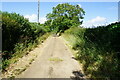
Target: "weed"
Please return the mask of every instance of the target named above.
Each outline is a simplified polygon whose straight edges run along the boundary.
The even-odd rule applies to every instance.
[[[55,61],[56,62],[63,61],[63,60],[57,57],[53,57],[55,58],[49,58],[49,61]]]

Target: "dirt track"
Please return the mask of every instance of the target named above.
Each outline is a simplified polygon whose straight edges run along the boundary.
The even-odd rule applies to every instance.
[[[73,55],[69,49],[65,44],[63,39],[59,37],[50,37],[44,44],[44,45],[41,50],[41,53],[40,54],[30,67],[24,72],[17,77],[22,78],[69,78],[73,76],[81,76],[79,77],[84,76],[78,71],[81,69],[79,64],[73,57]]]

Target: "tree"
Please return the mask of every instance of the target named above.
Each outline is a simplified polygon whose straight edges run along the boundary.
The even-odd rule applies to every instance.
[[[66,30],[67,29],[68,29],[73,26],[77,26],[81,24],[82,24],[83,21],[81,20],[85,17],[82,17],[85,15],[85,11],[78,5],[71,5],[67,3],[62,3],[64,4],[59,4],[55,7],[53,7],[53,9],[52,13],[47,14],[47,17],[46,15],[48,22],[49,20],[50,25],[49,23],[50,28],[52,28],[52,30],[56,30],[57,32]]]

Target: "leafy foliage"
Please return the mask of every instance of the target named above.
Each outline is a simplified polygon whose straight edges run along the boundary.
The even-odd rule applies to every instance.
[[[49,24],[51,30],[54,30],[58,32],[61,31],[65,31],[65,30],[70,28],[70,27],[74,25],[75,26],[77,26],[81,24],[82,22],[81,18],[82,19],[85,17],[83,17],[85,14],[85,12],[82,8],[81,9],[79,5],[71,5],[67,3],[62,3],[64,4],[59,4],[55,7],[53,7],[53,9],[52,13],[47,14],[47,16],[46,16],[48,20],[45,24]]]
[[[116,80],[118,79],[120,75],[119,70],[120,72],[119,66],[120,68],[120,58],[119,60],[120,54],[120,22],[116,22],[116,23],[111,24],[107,26],[100,26],[96,28],[76,28],[72,28],[66,31],[65,32],[66,38],[69,38],[66,40],[70,41],[70,42],[75,50],[78,50],[78,53],[76,54],[76,58],[81,61],[84,65],[84,70],[86,74],[86,75],[91,74],[91,78],[94,79],[102,78],[107,79]],[[71,40],[71,36],[73,37]]]
[[[26,19],[22,16],[18,14],[15,13],[1,12],[2,14],[2,36],[3,34],[2,38],[3,36],[2,40],[3,38],[2,42],[3,40],[2,45],[2,50],[3,54],[2,52],[3,64],[3,69],[5,69],[8,65],[9,63],[10,65],[10,60],[8,59],[11,59],[13,57],[18,57],[18,58],[23,56],[24,55],[28,53],[26,52],[32,50],[33,47],[38,46],[36,45],[40,42],[43,42],[41,41],[39,41],[39,37],[42,37],[46,32],[45,28],[40,24],[39,25],[36,23],[31,23]],[[40,39],[42,40],[42,38]]]

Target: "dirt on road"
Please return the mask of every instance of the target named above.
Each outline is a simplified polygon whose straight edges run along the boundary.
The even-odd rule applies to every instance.
[[[81,71],[81,66],[80,66],[78,61],[77,61],[72,57],[74,57],[73,54],[69,48],[65,45],[65,41],[60,37],[50,37],[44,44],[44,45],[41,49],[40,47],[41,52],[39,56],[39,53],[38,56],[28,69],[23,72],[18,76],[16,77],[21,78],[69,78],[78,76],[79,77],[84,77],[84,76]]]

